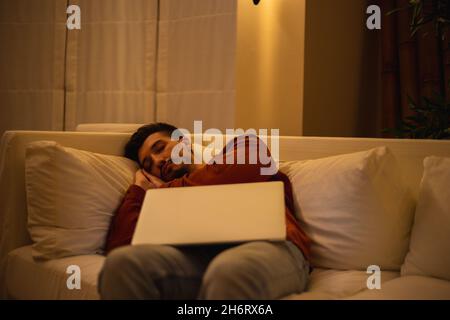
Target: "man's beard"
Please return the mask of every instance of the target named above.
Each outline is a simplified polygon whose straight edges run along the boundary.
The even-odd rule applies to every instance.
[[[170,164],[170,169],[165,171],[161,172],[161,179],[166,182],[169,182],[175,179],[180,178],[189,173],[190,171],[190,166],[187,164],[182,164],[178,165]]]

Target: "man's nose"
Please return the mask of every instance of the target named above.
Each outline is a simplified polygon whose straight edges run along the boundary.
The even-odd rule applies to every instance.
[[[155,165],[157,169],[159,169],[163,166],[166,161],[166,158],[161,154],[157,155],[153,155],[153,160]]]

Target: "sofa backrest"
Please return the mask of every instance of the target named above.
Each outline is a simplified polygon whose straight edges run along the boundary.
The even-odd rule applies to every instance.
[[[124,146],[130,135],[129,133],[73,132],[14,131],[8,131],[2,138],[0,148],[0,293],[4,283],[3,278],[6,255],[12,250],[18,247],[30,244],[31,242],[27,229],[27,211],[24,174],[25,149],[28,143],[40,140],[53,140],[65,146],[99,153],[115,155],[122,155]],[[280,160],[284,161],[314,159],[329,156],[366,150],[379,146],[386,146],[390,148],[400,163],[405,182],[409,185],[416,197],[423,169],[422,164],[424,157],[431,155],[450,157],[450,141],[382,139],[348,138],[284,137],[280,137]]]

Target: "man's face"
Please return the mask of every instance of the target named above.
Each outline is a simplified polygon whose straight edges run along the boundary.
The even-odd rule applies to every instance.
[[[162,132],[158,132],[148,136],[138,151],[139,162],[145,171],[167,182],[177,178],[181,177],[190,171],[190,165],[186,164],[176,164],[172,163],[171,156],[172,149],[178,144],[178,141],[172,141],[166,133]]]

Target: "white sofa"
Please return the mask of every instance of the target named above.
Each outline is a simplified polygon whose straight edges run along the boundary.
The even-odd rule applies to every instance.
[[[1,140],[0,176],[0,287],[3,297],[18,299],[99,299],[96,286],[97,277],[105,258],[99,255],[76,256],[43,262],[35,262],[32,257],[31,250],[32,241],[27,230],[27,210],[24,177],[24,166],[25,148],[29,142],[41,140],[53,140],[65,146],[106,154],[121,155],[130,133],[66,132],[9,131],[5,133]],[[450,281],[421,276],[400,276],[400,270],[383,271],[381,279],[382,285],[381,290],[368,290],[366,282],[369,275],[363,270],[336,270],[315,268],[311,276],[307,291],[301,294],[286,297],[286,299],[450,299]],[[314,159],[335,155],[365,150],[379,146],[388,146],[400,163],[405,180],[416,198],[423,169],[423,159],[429,155],[450,157],[450,141],[431,141],[380,139],[340,138],[280,137],[280,160],[295,160]],[[82,273],[81,290],[69,290],[66,285],[67,276],[66,267],[73,264],[80,266]]]

